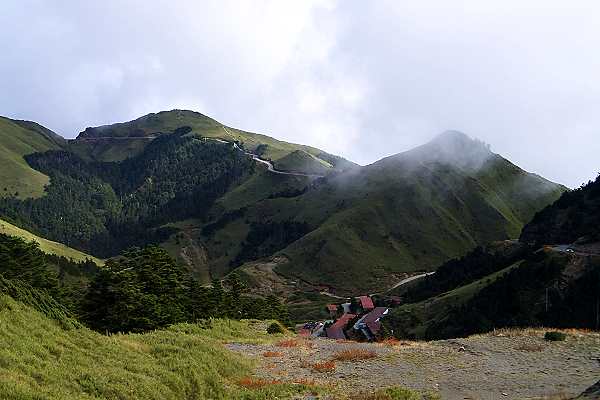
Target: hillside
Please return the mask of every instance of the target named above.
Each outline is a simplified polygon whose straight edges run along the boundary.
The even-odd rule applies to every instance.
[[[55,242],[51,240],[45,239],[5,221],[0,218],[0,232],[6,235],[19,237],[28,242],[34,241],[40,245],[40,249],[45,253],[67,258],[76,262],[90,260],[97,265],[103,265],[104,261],[90,255],[74,249],[61,243]]]
[[[532,221],[525,226],[521,235],[521,241],[537,245],[552,244],[569,244],[575,242],[583,243],[600,241],[600,175],[596,180],[568,193],[564,194],[558,201],[536,214]]]
[[[509,399],[538,398],[549,395],[576,396],[597,382],[598,365],[590,356],[596,349],[599,334],[568,330],[566,342],[545,342],[541,330],[513,330],[449,341],[425,342],[388,342],[384,344],[338,342],[324,339],[306,340],[289,335],[266,335],[267,321],[238,321],[211,319],[192,324],[184,323],[142,334],[117,334],[109,336],[89,330],[73,320],[61,306],[43,293],[13,285],[0,278],[0,361],[0,397],[10,399],[112,399],[116,396],[121,399],[241,399],[252,400],[285,399],[341,399],[423,400],[503,397]]]
[[[290,398],[294,395],[320,389],[302,384],[254,385],[244,384],[251,379],[254,363],[225,349],[222,343],[228,341],[263,342],[279,338],[266,335],[263,323],[240,322],[225,320],[209,320],[202,324],[179,324],[165,330],[139,335],[121,335],[105,336],[82,327],[68,330],[62,328],[58,323],[5,295],[0,295],[0,317],[3,322],[0,328],[0,358],[3,362],[1,368],[0,398],[27,399],[41,398],[50,399],[111,399],[117,397],[121,399],[243,399]]]
[[[393,311],[387,323],[399,337],[408,337],[433,339],[461,336],[507,326],[551,326],[599,329],[600,257],[597,223],[600,212],[596,201],[598,179],[577,190],[564,193],[561,198],[538,213],[524,229],[519,242],[511,242],[501,251],[477,250],[461,259],[451,261],[441,266],[435,275],[427,277],[402,294],[406,303]]]
[[[276,252],[289,261],[280,263],[274,270],[284,276],[309,282],[316,286],[328,286],[341,293],[376,290],[390,285],[405,274],[434,268],[449,259],[463,255],[475,247],[492,241],[518,237],[521,228],[540,209],[556,200],[566,188],[524,171],[488,149],[485,145],[456,132],[449,132],[416,149],[384,159],[366,167],[355,169],[317,181],[296,196],[267,199],[247,208],[245,221],[276,224],[287,221],[308,224],[310,232]]]
[[[312,147],[280,141],[268,136],[244,131],[228,127],[217,121],[200,113],[186,110],[173,110],[149,114],[129,122],[108,125],[87,129],[80,133],[76,140],[70,143],[74,151],[98,161],[120,161],[139,153],[154,138],[184,126],[190,127],[193,133],[204,137],[208,137],[230,142],[237,142],[248,151],[255,153],[266,159],[274,161],[283,170],[289,170],[308,172],[346,169],[355,165],[347,160],[324,152]],[[304,157],[291,154],[298,153],[307,155]]]
[[[24,159],[25,155],[52,149],[59,149],[65,144],[64,140],[51,131],[33,122],[13,120],[0,116],[0,197],[16,197],[22,199],[30,197],[40,197],[44,192],[44,186],[50,182],[48,176],[31,168]]]
[[[310,147],[283,142],[264,136],[226,127],[215,120],[195,112],[176,110],[147,115],[131,122],[86,129],[64,149],[25,155],[29,169],[52,179],[45,196],[38,199],[0,199],[0,215],[31,232],[101,258],[112,257],[131,245],[159,244],[205,283],[216,277],[222,277],[239,267],[242,273],[250,266],[276,258],[272,279],[284,279],[302,293],[328,288],[341,294],[380,290],[416,271],[430,270],[452,258],[461,256],[480,244],[517,237],[523,225],[540,209],[554,201],[566,188],[524,171],[490,150],[486,145],[458,132],[446,132],[427,144],[361,168],[342,159]],[[271,162],[279,170],[299,172],[287,175],[271,171],[232,143]],[[286,297],[292,295],[288,289],[277,294]]]

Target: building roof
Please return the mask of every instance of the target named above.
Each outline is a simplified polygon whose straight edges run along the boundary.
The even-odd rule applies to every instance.
[[[326,329],[327,337],[335,339],[346,339],[344,332],[345,327],[349,321],[356,317],[356,315],[347,313],[338,318],[331,326]]]
[[[387,307],[377,307],[370,312],[370,313],[366,314],[362,321],[369,329],[373,335],[377,334],[381,328],[380,318],[387,314],[389,310]]]
[[[334,304],[327,304],[326,307],[328,311],[333,312],[337,312],[338,306]]]
[[[368,296],[359,296],[358,299],[362,308],[365,310],[373,309],[374,307],[374,305],[372,299]]]

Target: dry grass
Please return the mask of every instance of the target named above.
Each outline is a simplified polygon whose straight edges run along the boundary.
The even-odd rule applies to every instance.
[[[395,338],[386,338],[377,343],[383,346],[393,347],[400,346],[411,346],[417,343],[417,342],[403,340],[401,341]]]
[[[294,384],[306,386],[308,387],[313,386],[322,386],[313,379],[303,378],[298,378],[300,379],[295,379],[291,382]]]
[[[246,377],[238,380],[238,385],[244,387],[248,389],[258,389],[262,388],[266,386],[278,385],[284,383],[277,380],[267,380],[256,378]]]
[[[471,337],[505,336],[506,337],[543,337],[546,331],[558,331],[572,336],[593,335],[600,335],[595,331],[587,329],[577,329],[573,328],[565,329],[545,327],[531,327],[529,328],[504,328],[485,333],[472,335]]]
[[[541,344],[527,343],[523,343],[514,348],[516,349],[515,350],[527,352],[539,352],[543,350],[544,346],[540,345]]]
[[[297,338],[295,339],[288,339],[280,341],[276,344],[276,346],[280,347],[289,348],[298,347],[313,348],[315,344],[310,341],[302,339]]]
[[[346,339],[335,339],[336,343],[345,344],[353,344],[358,342],[352,340]]]
[[[377,353],[373,351],[364,349],[348,349],[336,353],[333,355],[332,360],[346,362],[353,361],[357,361],[371,359],[377,357]]]
[[[269,351],[267,351],[263,353],[263,356],[268,358],[275,357],[279,357],[283,356],[283,353],[281,352]]]
[[[318,372],[331,372],[335,371],[336,367],[336,363],[333,361],[324,361],[326,362],[321,362],[313,364],[312,367],[313,371]]]

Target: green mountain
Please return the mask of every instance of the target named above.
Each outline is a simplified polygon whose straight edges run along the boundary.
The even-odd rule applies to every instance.
[[[388,320],[388,327],[399,337],[434,339],[462,336],[508,326],[543,326],[599,329],[600,313],[600,240],[598,223],[600,216],[600,178],[576,190],[566,192],[555,202],[537,213],[524,228],[518,241],[513,241],[477,249],[461,259],[452,260],[439,267],[436,273],[395,294],[403,296],[405,304],[394,310]]]
[[[273,161],[279,169],[316,173],[325,173],[329,171],[345,169],[356,165],[340,157],[329,154],[313,147],[280,141],[265,135],[243,131],[225,125],[200,113],[186,110],[174,110],[148,114],[133,121],[89,128],[80,133],[76,140],[71,142],[72,149],[82,156],[91,158],[97,161],[119,161],[140,153],[151,140],[166,133],[170,133],[181,127],[190,127],[193,134],[229,142],[236,142],[248,151],[259,155],[263,158]]]
[[[484,144],[457,132],[446,132],[424,146],[361,167],[312,147],[282,142],[270,137],[230,128],[199,113],[175,110],[148,115],[130,122],[87,129],[65,146],[57,146],[24,156],[23,163],[31,171],[51,179],[44,197],[34,199],[0,198],[0,216],[33,233],[104,259],[116,255],[130,246],[159,244],[204,283],[237,269],[259,293],[263,289],[261,282],[283,281],[285,288],[275,293],[287,297],[327,288],[345,294],[379,291],[415,271],[431,270],[444,261],[464,254],[481,243],[517,237],[523,225],[539,210],[556,199],[565,188],[522,170],[492,151]],[[42,138],[42,127],[29,132]],[[262,160],[255,160],[243,151],[261,156]]]
[[[299,279],[317,286],[328,286],[339,292],[350,294],[360,291],[376,291],[393,283],[407,273],[433,269],[446,260],[463,255],[476,246],[492,241],[518,237],[521,228],[540,209],[556,200],[566,188],[524,171],[500,156],[489,151],[486,145],[457,132],[446,132],[427,144],[410,151],[386,158],[366,167],[353,169],[316,182],[304,192],[292,198],[267,199],[249,207],[245,215],[251,230],[252,224],[289,221],[308,224],[310,232],[275,253],[286,261],[278,263],[274,271],[291,279]]]
[[[30,167],[24,159],[25,155],[63,147],[66,141],[51,131],[33,122],[16,120],[0,117],[0,197],[7,197],[11,196],[22,199],[30,197],[40,197],[44,192],[44,186],[50,182],[48,176]]]

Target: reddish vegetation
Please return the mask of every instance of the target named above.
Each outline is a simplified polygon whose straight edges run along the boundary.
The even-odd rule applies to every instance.
[[[356,361],[370,359],[374,358],[377,356],[376,352],[364,349],[349,349],[338,352],[333,355],[332,359],[338,361]]]
[[[255,378],[245,377],[247,378],[242,378],[238,383],[239,385],[249,389],[256,389],[261,388],[266,386],[282,384],[282,382],[277,380],[267,380]]]
[[[316,372],[332,372],[336,369],[336,365],[334,361],[325,361],[327,362],[322,362],[313,364],[312,369]]]
[[[280,357],[284,354],[280,352],[268,351],[266,352],[264,352],[263,355],[265,357]]]

